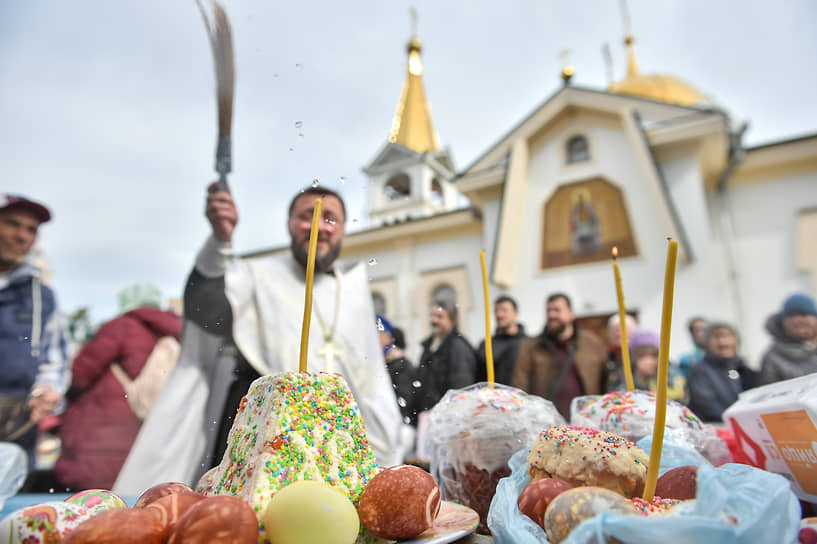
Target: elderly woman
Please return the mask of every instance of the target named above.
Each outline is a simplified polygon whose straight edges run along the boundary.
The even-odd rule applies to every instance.
[[[742,358],[738,356],[738,334],[732,325],[722,322],[713,322],[706,328],[705,339],[706,352],[700,363],[692,367],[688,381],[689,395],[689,408],[704,421],[720,422],[724,411],[737,400],[739,393],[756,386],[756,374],[746,366]]]

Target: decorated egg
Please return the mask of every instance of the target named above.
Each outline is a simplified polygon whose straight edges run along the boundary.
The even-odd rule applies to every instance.
[[[613,512],[621,514],[638,515],[638,512],[632,502],[616,492],[598,487],[584,486],[562,492],[551,502],[546,511],[544,523],[548,539],[551,544],[558,544],[567,538],[572,530],[585,520],[594,517],[602,512]]]
[[[118,495],[112,491],[101,489],[90,489],[76,493],[64,501],[67,503],[78,505],[88,510],[91,515],[95,515],[108,510],[127,507],[126,502]]]
[[[171,544],[204,544],[214,542],[221,542],[235,544],[256,544],[259,540],[259,526],[258,519],[253,510],[247,503],[240,499],[232,496],[216,496],[202,499],[190,506],[177,522],[171,527],[166,543]]]
[[[58,542],[83,522],[91,518],[91,513],[79,505],[58,501],[53,501],[29,506],[16,511],[6,517],[0,525],[0,534],[4,538],[8,535],[10,544],[41,544]]]
[[[188,486],[182,483],[174,482],[167,482],[165,483],[158,484],[148,489],[141,494],[134,506],[138,508],[144,507],[162,497],[173,493],[184,492],[193,492],[193,490]]]
[[[181,492],[164,496],[145,507],[146,510],[152,513],[159,519],[169,532],[177,522],[192,506],[205,498],[204,496],[197,493],[185,492]]]
[[[550,503],[559,495],[565,491],[572,489],[571,485],[563,480],[556,478],[542,478],[527,485],[518,498],[517,503],[519,510],[544,529],[544,519],[546,510]]]
[[[657,480],[656,486],[654,494],[665,499],[678,499],[682,500],[695,499],[697,491],[697,466],[687,465],[685,466],[680,466],[668,471]]]
[[[62,542],[66,544],[162,544],[165,539],[165,527],[153,514],[142,508],[115,508],[92,517],[81,524],[68,534]]]
[[[392,540],[404,540],[418,535],[433,525],[440,508],[440,493],[437,483],[429,473],[417,467],[408,465],[399,465],[387,469],[374,476],[369,482],[361,495],[358,511],[360,522],[373,534],[379,537]]]
[[[267,537],[274,544],[353,544],[358,534],[360,522],[354,505],[344,494],[331,487],[316,481],[307,480],[293,483],[277,492],[264,510],[262,516]]]

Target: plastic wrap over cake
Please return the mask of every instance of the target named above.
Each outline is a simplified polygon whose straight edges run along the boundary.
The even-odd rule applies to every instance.
[[[629,390],[612,392],[601,396],[591,395],[574,398],[571,404],[571,425],[589,427],[618,434],[633,442],[637,442],[643,438],[652,435],[656,409],[656,395],[650,391],[640,390]],[[677,439],[688,443],[700,451],[704,451],[706,443],[710,439],[710,434],[700,419],[685,406],[675,401],[668,401],[666,414],[665,435],[672,435]]]
[[[541,430],[554,425],[564,425],[564,420],[550,401],[498,383],[492,389],[483,381],[463,389],[449,390],[431,412],[427,434],[431,472],[439,484],[444,499],[469,506],[480,514],[479,532],[487,532],[487,514],[498,480],[510,474],[508,461],[515,452],[528,448]]]

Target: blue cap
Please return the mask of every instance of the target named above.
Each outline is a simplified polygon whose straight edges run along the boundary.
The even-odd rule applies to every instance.
[[[381,330],[387,333],[391,336],[393,336],[393,327],[389,321],[383,316],[377,313],[376,318],[376,323],[379,332]]]
[[[785,300],[781,312],[783,318],[796,314],[805,314],[815,316],[817,316],[817,308],[814,299],[804,294],[798,293],[792,295]]]

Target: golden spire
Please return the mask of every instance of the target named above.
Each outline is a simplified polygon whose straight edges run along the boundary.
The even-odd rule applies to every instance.
[[[622,17],[625,34],[625,38],[624,42],[627,50],[628,63],[627,70],[627,77],[640,75],[637,61],[635,56],[634,41],[634,37],[632,33],[629,11],[628,9],[626,0],[621,0],[620,3],[622,13]]]
[[[389,141],[393,143],[398,143],[419,153],[439,150],[438,138],[433,126],[429,108],[425,95],[422,79],[422,63],[420,57],[422,45],[416,35],[417,15],[415,10],[411,7],[412,27],[412,36],[407,45],[408,58],[407,69],[407,76],[403,86],[392,124]]]

